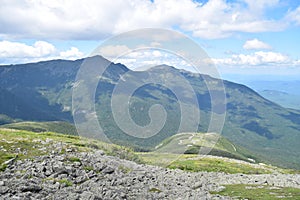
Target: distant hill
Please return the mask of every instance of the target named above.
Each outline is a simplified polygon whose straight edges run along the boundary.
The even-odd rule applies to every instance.
[[[256,90],[256,91],[271,90],[283,92],[294,95],[300,95],[300,92],[298,88],[300,84],[300,80],[289,80],[289,78],[286,78],[286,80],[275,80],[265,81],[261,80],[251,81],[246,81],[247,85]]]
[[[130,72],[132,77],[124,83],[137,85],[140,78],[147,77],[150,71],[165,80],[170,79],[170,83],[185,95],[186,89],[174,78],[176,73],[185,78],[193,88],[196,94],[199,106],[198,108],[190,107],[191,110],[200,109],[201,119],[197,132],[207,132],[209,122],[212,112],[211,105],[218,103],[212,100],[205,81],[209,81],[214,87],[214,92],[219,91],[223,82],[226,92],[226,120],[222,135],[233,143],[260,155],[269,162],[289,167],[300,168],[300,111],[293,110],[284,108],[261,96],[253,90],[243,85],[210,77],[206,75],[196,74],[181,70],[168,66],[158,66],[142,72],[132,72],[125,65],[112,63],[100,56],[92,57],[97,66],[104,67],[106,63],[110,64],[99,83],[96,91],[95,106],[100,124],[108,138],[116,143],[133,147],[137,150],[149,151],[154,149],[159,143],[177,133],[180,120],[180,108],[178,100],[172,91],[167,88],[157,84],[148,84],[138,88],[134,93],[130,101],[130,113],[133,120],[140,126],[145,126],[151,122],[147,111],[153,104],[161,104],[167,111],[167,120],[160,132],[154,136],[146,139],[133,137],[125,133],[117,126],[112,114],[110,98],[115,87],[123,74]],[[55,60],[42,62],[18,65],[0,66],[0,114],[9,118],[28,121],[62,121],[73,122],[71,109],[72,105],[72,90],[75,84],[75,78],[83,60],[70,61],[62,60]],[[216,109],[216,114],[224,113],[222,109]],[[88,116],[82,112],[82,119],[87,120]],[[188,97],[184,103],[189,106]],[[1,123],[11,123],[7,120]],[[189,132],[188,128],[183,132]]]
[[[298,95],[292,94],[285,92],[274,90],[261,90],[263,91],[258,91],[262,96],[284,107],[289,108],[300,110],[300,94]]]

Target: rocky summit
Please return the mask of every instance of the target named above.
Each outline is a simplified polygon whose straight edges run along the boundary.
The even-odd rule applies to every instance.
[[[212,191],[220,191],[224,189],[224,185],[231,184],[247,184],[268,185],[276,187],[289,187],[300,188],[300,175],[290,174],[282,174],[278,173],[274,174],[258,175],[230,174],[211,172],[203,172],[191,173],[178,170],[172,170],[150,165],[140,164],[130,161],[107,155],[101,150],[95,150],[92,152],[81,152],[74,149],[66,149],[64,153],[60,153],[55,150],[60,144],[55,144],[54,150],[49,155],[38,156],[33,159],[11,159],[6,162],[7,167],[0,175],[0,199],[86,199],[94,200],[99,199],[232,199],[229,197],[211,194]]]

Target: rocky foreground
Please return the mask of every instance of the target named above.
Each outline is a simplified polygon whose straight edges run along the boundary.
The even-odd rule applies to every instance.
[[[63,154],[53,153],[49,155],[36,157],[35,159],[19,160],[10,160],[7,164],[6,170],[0,174],[0,199],[89,199],[93,200],[100,199],[231,199],[228,197],[224,197],[217,195],[212,195],[208,192],[222,190],[225,184],[265,184],[284,187],[295,187],[300,188],[300,175],[294,175],[280,174],[258,175],[229,174],[219,173],[189,173],[178,170],[170,170],[154,166],[137,164],[133,162],[106,155],[100,149],[93,152],[78,152],[70,150],[71,151]]]

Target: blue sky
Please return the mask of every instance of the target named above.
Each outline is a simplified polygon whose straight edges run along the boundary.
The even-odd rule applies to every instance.
[[[165,28],[178,31],[188,36],[202,47],[212,59],[223,77],[237,78],[241,75],[256,77],[284,77],[297,79],[300,75],[300,0],[210,0],[206,1],[178,0],[120,0],[110,1],[106,0],[42,1],[27,1],[7,0],[0,4],[0,64],[12,64],[54,59],[77,59],[87,56],[100,44],[108,38],[126,31],[143,28]],[[140,63],[147,60],[145,56],[151,54],[147,52],[130,56],[140,56]],[[110,51],[118,52],[119,46],[110,47]],[[176,66],[176,60],[168,62]],[[171,56],[164,56],[170,59],[175,59]],[[156,56],[163,55],[155,53]],[[156,61],[161,62],[161,58]]]

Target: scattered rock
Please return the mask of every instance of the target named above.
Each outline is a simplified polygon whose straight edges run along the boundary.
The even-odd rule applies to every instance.
[[[4,194],[8,193],[9,189],[9,188],[5,186],[1,186],[0,189],[0,194]],[[1,197],[0,196],[0,198],[1,198]]]
[[[114,173],[115,170],[111,167],[107,167],[103,169],[102,172],[102,173],[106,174],[110,174]]]
[[[4,186],[5,184],[5,182],[4,181],[0,181],[0,186]]]
[[[86,181],[87,179],[88,181],[87,177],[84,176],[80,176],[76,178],[75,181],[76,184],[80,184]]]
[[[30,192],[37,193],[43,189],[39,186],[34,184],[29,184],[27,185],[21,186],[20,189],[21,192]]]
[[[222,191],[225,184],[268,184],[274,188],[279,187],[295,187],[300,188],[300,175],[294,174],[277,174],[255,175],[233,174],[206,172],[192,173],[184,172],[180,170],[171,170],[155,166],[144,165],[140,165],[128,160],[124,160],[105,155],[103,151],[95,149],[95,153],[85,153],[73,151],[69,151],[65,154],[61,154],[57,153],[56,148],[63,148],[56,143],[53,154],[37,157],[33,160],[18,160],[14,162],[10,162],[6,170],[0,173],[0,199],[72,199],[84,200],[89,199],[94,200],[103,199],[231,199],[228,197],[224,197],[220,195],[211,195],[208,191]],[[70,162],[68,158],[77,158],[81,161]],[[51,139],[46,142],[51,144]]]

